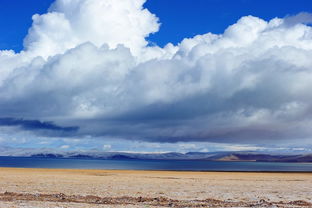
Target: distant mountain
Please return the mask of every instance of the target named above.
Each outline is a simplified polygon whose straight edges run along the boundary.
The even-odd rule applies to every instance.
[[[30,156],[33,157],[39,157],[52,158],[56,158],[63,157],[63,155],[59,154],[53,154],[49,153],[47,154],[39,153],[41,154],[35,154]]]
[[[161,153],[157,154],[153,153],[132,153],[110,152],[106,152],[104,153],[89,153],[69,154],[65,155],[59,154],[39,154],[31,155],[31,157],[39,157],[62,158],[83,158],[104,159],[123,160],[127,159],[150,160],[196,160],[219,161],[246,161],[269,162],[312,162],[312,154],[300,155],[276,155],[266,154],[238,152],[225,152],[203,153],[184,153],[186,154],[178,153]]]
[[[3,148],[0,154],[2,156],[34,157],[51,158],[78,158],[93,159],[97,159],[130,160],[134,160],[132,159],[141,160],[196,160],[219,161],[246,161],[269,162],[312,162],[312,154],[276,154],[257,152],[198,152],[178,153],[174,152],[164,153],[142,153],[120,152],[111,152],[89,151],[58,151],[50,149],[16,149],[12,150]]]
[[[259,154],[255,153],[251,154],[236,153],[232,153],[217,159],[215,160],[220,161],[249,161],[268,162],[312,162],[312,154],[300,155],[277,155],[263,154]]]

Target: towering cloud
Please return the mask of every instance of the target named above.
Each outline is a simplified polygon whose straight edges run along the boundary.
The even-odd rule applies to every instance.
[[[157,32],[159,27],[158,19],[146,9],[143,8],[144,0],[124,0],[120,1],[110,0],[57,0],[51,6],[47,14],[33,16],[33,24],[29,31],[28,35],[25,39],[25,50],[44,57],[55,55],[59,53],[63,53],[67,50],[73,48],[82,43],[89,42],[99,47],[106,43],[110,48],[116,48],[118,44],[123,45],[131,50],[135,54],[148,44],[145,39],[150,33]]]
[[[250,143],[272,143],[283,140],[310,143],[312,118],[312,96],[310,91],[312,87],[312,28],[308,25],[311,14],[300,14],[294,17],[278,18],[267,21],[251,16],[242,17],[237,23],[228,27],[223,34],[205,34],[185,39],[176,46],[169,44],[163,48],[147,46],[146,36],[157,31],[159,26],[157,17],[143,8],[144,0],[57,0],[50,8],[47,14],[33,16],[33,24],[25,40],[25,48],[22,52],[0,51],[0,114],[2,118],[1,126],[7,128],[13,126],[21,131],[31,131],[36,135],[43,133],[36,128],[28,129],[2,123],[6,120],[22,120],[42,123],[50,121],[59,129],[75,127],[76,131],[67,132],[64,136],[82,136],[120,138],[132,140],[143,140],[156,142],[199,141]],[[60,137],[60,130],[54,133]]]

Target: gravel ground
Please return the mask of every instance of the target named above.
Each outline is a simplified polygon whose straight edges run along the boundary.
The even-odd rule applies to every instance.
[[[142,207],[253,207],[312,207],[312,173],[249,173],[201,172],[178,172],[156,171],[118,171],[96,170],[65,170],[43,169],[22,169],[0,168],[0,207],[114,207],[127,207],[131,208]]]

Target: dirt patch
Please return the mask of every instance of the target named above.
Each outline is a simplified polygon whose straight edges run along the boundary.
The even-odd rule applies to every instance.
[[[256,202],[239,202],[223,201],[214,199],[196,200],[175,200],[164,197],[157,197],[153,198],[145,197],[130,197],[126,196],[120,197],[102,197],[91,195],[84,196],[76,195],[66,195],[62,193],[56,194],[40,194],[18,193],[7,192],[0,194],[0,201],[29,201],[52,202],[60,202],[75,203],[94,204],[117,205],[148,205],[152,206],[173,207],[179,208],[188,207],[194,207],[192,208],[201,207],[270,207],[274,206],[281,207],[312,207],[312,204],[308,202],[300,200],[298,201],[291,201],[287,203],[283,202],[269,202],[262,199]]]

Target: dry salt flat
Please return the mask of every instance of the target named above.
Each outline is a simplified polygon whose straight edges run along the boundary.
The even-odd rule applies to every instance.
[[[312,173],[254,173],[232,172],[196,172],[150,171],[104,170],[67,170],[45,169],[28,169],[0,168],[0,207],[91,207],[127,207],[131,208],[144,207],[256,207],[312,207]]]

